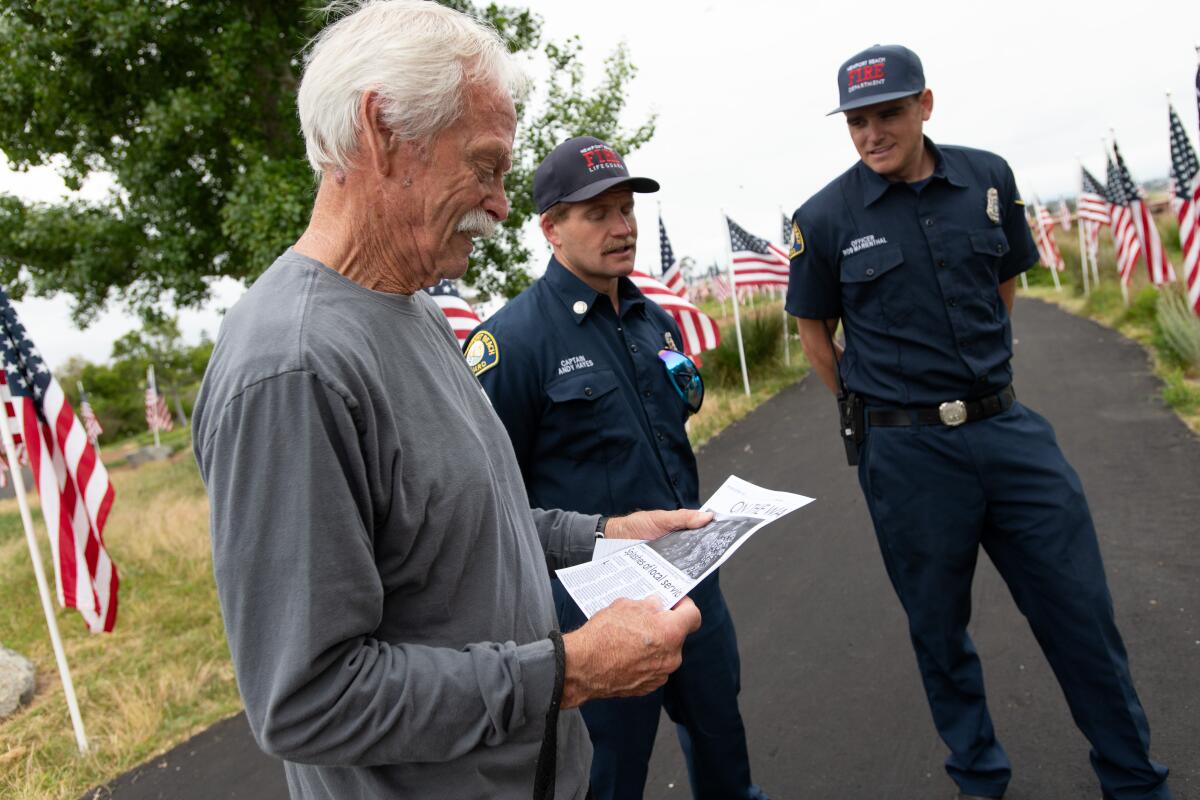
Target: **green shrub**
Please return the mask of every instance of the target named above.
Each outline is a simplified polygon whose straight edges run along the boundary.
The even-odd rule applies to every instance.
[[[1143,325],[1153,327],[1157,316],[1157,307],[1159,292],[1154,286],[1146,286],[1136,293],[1132,298],[1129,306],[1121,320],[1123,324]]]
[[[1166,403],[1177,412],[1186,416],[1200,414],[1200,389],[1193,384],[1189,384],[1181,369],[1173,369],[1165,375],[1165,385],[1163,391],[1163,398]]]
[[[782,357],[783,320],[777,306],[771,306],[759,312],[751,312],[742,308],[741,326],[748,371],[752,380],[755,374],[772,369]],[[721,328],[721,343],[719,347],[702,355],[703,366],[702,372],[707,385],[731,388],[741,388],[742,380],[735,327],[731,324]]]
[[[1193,312],[1181,287],[1177,285],[1165,286],[1158,294],[1156,310],[1158,326],[1156,341],[1160,348],[1165,350],[1185,369],[1200,370],[1200,318]]]

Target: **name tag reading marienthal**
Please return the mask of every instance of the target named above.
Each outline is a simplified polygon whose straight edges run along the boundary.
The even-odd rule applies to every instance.
[[[592,561],[556,571],[558,578],[588,619],[623,596],[634,600],[656,596],[664,608],[672,608],[693,588],[723,563],[755,532],[787,514],[812,502],[812,497],[764,489],[731,475],[700,509],[715,513],[711,522],[697,529],[676,531],[652,541],[598,539]]]

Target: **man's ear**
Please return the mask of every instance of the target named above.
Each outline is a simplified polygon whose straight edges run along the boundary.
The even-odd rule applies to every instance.
[[[392,157],[397,141],[393,133],[383,120],[380,96],[375,91],[368,91],[363,94],[358,108],[360,145],[367,164],[378,173],[384,176],[389,175],[392,169]]]
[[[922,108],[922,120],[927,122],[930,118],[932,113],[934,100],[932,90],[925,89],[918,100]]]
[[[561,246],[561,237],[557,229],[556,223],[551,219],[551,215],[544,213],[539,217],[539,224],[545,238],[552,246],[557,247]]]

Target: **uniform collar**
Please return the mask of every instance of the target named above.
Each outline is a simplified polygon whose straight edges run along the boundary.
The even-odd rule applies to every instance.
[[[595,291],[559,262],[552,255],[543,279],[558,297],[577,324],[581,324],[600,300],[608,303],[608,296]],[[618,297],[620,305],[620,317],[635,308],[644,309],[645,298],[629,278],[623,277],[618,279]]]
[[[941,179],[953,186],[965,189],[968,185],[961,173],[954,165],[947,162],[942,152],[930,138],[924,137],[924,147],[929,150],[935,159],[935,168],[929,179]],[[868,207],[878,200],[894,183],[888,180],[872,170],[860,160],[857,165],[863,181],[863,207]]]

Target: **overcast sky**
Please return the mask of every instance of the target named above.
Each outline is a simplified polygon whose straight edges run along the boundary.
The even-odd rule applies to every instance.
[[[1109,4],[1074,2],[964,2],[787,4],[757,0],[679,2],[618,0],[597,4],[534,0],[527,4],[544,18],[547,38],[581,37],[589,79],[599,75],[603,59],[623,40],[640,72],[629,90],[626,120],[632,125],[657,112],[657,132],[651,143],[626,158],[632,173],[656,178],[664,187],[658,195],[641,197],[639,267],[658,273],[657,218],[658,203],[677,256],[690,255],[705,265],[724,254],[722,209],[751,232],[773,239],[779,236],[780,210],[790,211],[857,160],[841,115],[824,116],[837,102],[836,68],[850,55],[875,43],[902,43],[920,54],[936,106],[925,131],[937,142],[971,145],[1000,153],[1012,165],[1023,193],[1047,198],[1077,191],[1079,158],[1103,180],[1102,139],[1112,127],[1136,181],[1165,177],[1168,169],[1166,94],[1169,90],[1194,144],[1197,138],[1196,45],[1200,43],[1200,2],[1182,0],[1143,3],[1136,13],[1101,13]],[[84,333],[72,329],[67,317],[67,300],[18,303],[18,309],[51,367],[76,353],[98,362],[108,358],[112,340],[136,324],[117,310]],[[0,176],[0,190],[52,201],[64,191],[52,173]],[[211,309],[183,315],[185,334],[194,340],[203,328],[215,334],[220,318],[214,309],[234,302],[241,287],[224,285]],[[101,194],[106,186],[98,180],[89,190]],[[548,251],[539,248],[537,271]]]

